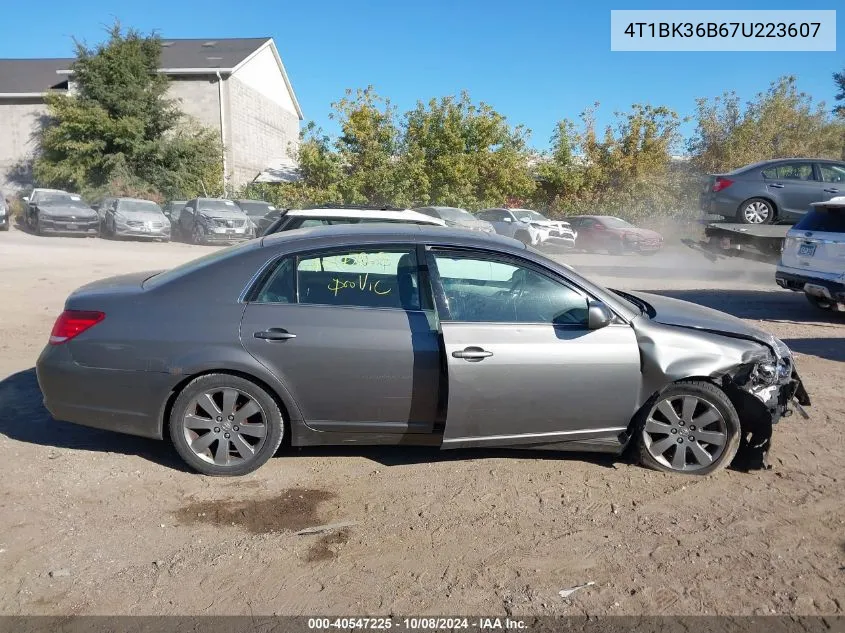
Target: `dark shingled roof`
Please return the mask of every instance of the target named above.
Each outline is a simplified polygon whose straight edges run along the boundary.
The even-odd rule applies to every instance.
[[[264,38],[200,39],[162,39],[161,68],[170,70],[191,69],[209,69],[210,73],[218,69],[232,69],[269,40],[269,36]],[[39,93],[52,89],[65,89],[67,85],[67,74],[56,74],[60,70],[67,70],[73,62],[73,58],[61,58],[57,59],[0,59],[0,94],[18,94]]]
[[[218,69],[230,69],[236,66],[271,38],[219,39],[208,38],[204,39],[168,39],[162,38],[162,46],[161,67],[167,69],[197,69],[201,68]]]
[[[0,93],[28,94],[41,93],[54,88],[63,89],[67,87],[67,76],[57,74],[58,70],[67,69],[74,60],[67,58],[60,58],[56,59],[0,59]]]

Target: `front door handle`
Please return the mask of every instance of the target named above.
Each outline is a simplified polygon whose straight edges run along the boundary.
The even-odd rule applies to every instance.
[[[773,183],[769,185],[769,186],[773,188],[783,188],[786,186],[780,183]]]
[[[830,188],[822,190],[827,193],[838,193],[839,191],[839,189],[835,188]]]
[[[296,335],[288,332],[282,328],[271,328],[264,331],[254,332],[254,338],[272,341],[282,341],[296,338]]]
[[[479,362],[485,358],[492,356],[494,354],[479,347],[468,347],[464,349],[452,352],[452,357],[463,359],[469,362]]]

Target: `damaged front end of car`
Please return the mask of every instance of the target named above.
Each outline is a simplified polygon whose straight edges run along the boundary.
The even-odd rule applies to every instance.
[[[809,417],[802,407],[811,405],[809,396],[795,368],[792,356],[786,347],[771,346],[768,342],[752,339],[765,346],[752,361],[735,368],[722,376],[721,386],[733,403],[741,420],[743,435],[733,466],[741,470],[766,469],[770,467],[767,460],[774,425],[783,417],[790,417],[793,413],[793,405],[803,418]]]

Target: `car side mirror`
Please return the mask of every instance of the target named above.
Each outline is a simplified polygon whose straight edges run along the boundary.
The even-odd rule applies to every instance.
[[[514,220],[510,217],[506,217],[502,220],[507,223],[512,223],[513,221]]]
[[[29,203],[30,199],[29,196],[25,196],[21,198],[25,203]]]
[[[614,314],[609,307],[600,301],[594,300],[588,301],[588,329],[593,330],[597,330],[605,327],[611,323],[614,319]]]

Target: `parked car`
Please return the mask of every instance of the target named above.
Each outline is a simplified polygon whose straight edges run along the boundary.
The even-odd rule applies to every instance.
[[[264,235],[301,228],[347,224],[380,223],[403,223],[445,226],[445,221],[413,211],[405,209],[373,208],[349,205],[341,205],[325,208],[295,209],[287,210],[282,217],[265,230]]]
[[[230,243],[251,239],[255,234],[246,215],[232,200],[211,198],[196,198],[186,203],[179,215],[178,223],[180,236],[187,241],[196,244],[223,243]]]
[[[708,214],[718,215],[745,224],[768,224],[774,222],[792,223],[801,218],[813,202],[824,201],[845,193],[845,162],[822,159],[796,159],[768,160],[748,165],[727,173],[711,175],[700,198],[701,209]]]
[[[6,198],[2,191],[0,191],[0,230],[4,231],[8,231],[10,227],[11,221],[11,217]]]
[[[495,229],[488,221],[478,218],[464,209],[455,207],[433,206],[414,208],[415,211],[425,215],[443,220],[447,226],[478,231],[490,234],[495,233]]]
[[[587,215],[568,218],[578,234],[577,245],[579,249],[590,251],[604,250],[612,254],[637,253],[644,255],[652,255],[658,252],[664,246],[664,239],[662,235],[655,231],[638,227],[624,220],[614,216]]]
[[[187,203],[187,201],[181,200],[172,200],[167,202],[166,202],[162,208],[162,212],[170,219],[173,226],[177,225],[181,211]]]
[[[827,201],[814,203],[801,220],[788,231],[776,273],[776,283],[782,287],[804,293],[808,300],[817,307],[826,310],[845,312],[845,196],[839,196]]]
[[[240,209],[246,214],[252,224],[253,230],[256,235],[261,235],[271,223],[280,217],[280,214],[273,213],[277,210],[275,206],[268,202],[259,200],[234,200]]]
[[[26,205],[24,218],[26,225],[38,235],[55,234],[79,234],[96,237],[99,233],[99,226],[100,222],[98,214],[85,203],[79,195],[55,189],[36,188],[27,196],[22,199]]]
[[[287,436],[293,446],[341,444],[422,444],[450,448],[502,446],[545,449],[620,452],[633,443],[643,464],[663,471],[706,474],[730,464],[745,433],[768,440],[774,422],[789,412],[793,399],[810,404],[785,343],[746,322],[705,307],[655,295],[608,290],[512,239],[432,226],[332,225],[316,231],[288,231],[220,250],[168,271],[133,273],[89,284],[71,294],[35,367],[46,407],[56,419],[153,438],[169,437],[185,462],[202,474],[242,475],[266,463]]]
[[[527,244],[536,246],[553,238],[554,242],[562,246],[574,247],[577,235],[568,222],[550,220],[535,210],[526,209],[490,208],[478,212],[477,217],[489,221],[498,234],[514,238]]]
[[[171,223],[157,203],[147,200],[121,197],[104,200],[100,210],[102,214],[101,225],[101,233],[112,238],[127,237],[133,237],[171,241]]]

